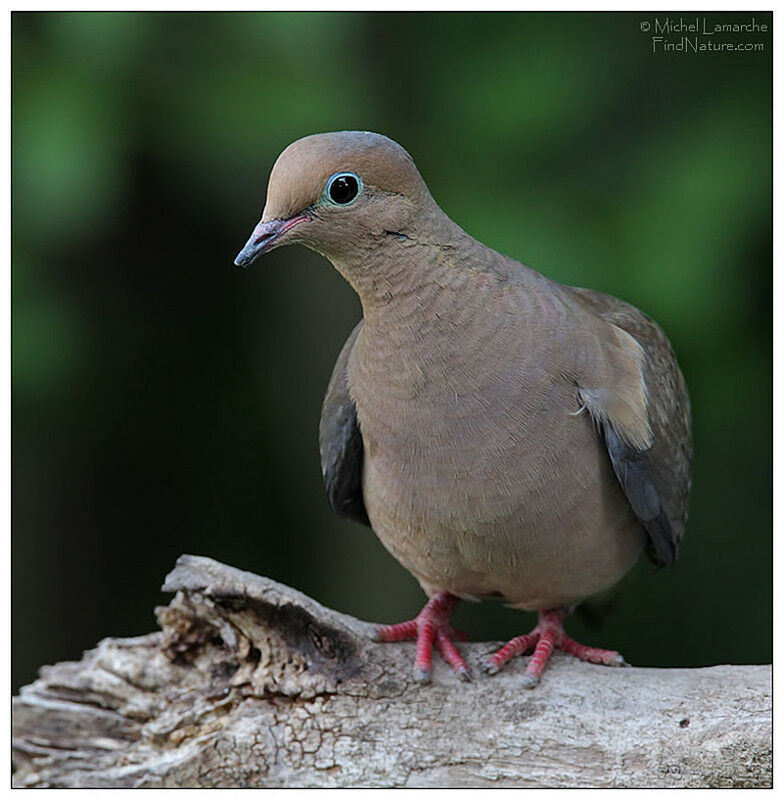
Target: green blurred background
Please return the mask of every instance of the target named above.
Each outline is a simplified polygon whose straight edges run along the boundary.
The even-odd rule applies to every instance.
[[[166,600],[158,588],[179,553],[204,554],[291,584],[335,608],[366,619],[391,622],[415,615],[423,601],[419,588],[366,528],[334,517],[323,494],[316,443],[321,399],[337,353],[361,312],[355,295],[326,261],[301,248],[280,249],[247,272],[231,266],[262,209],[269,168],[284,145],[308,133],[350,128],[383,131],[409,149],[440,205],[475,237],[560,281],[612,292],[651,313],[670,335],[691,390],[696,454],[690,521],[678,564],[660,572],[643,561],[602,606],[602,628],[575,617],[569,631],[589,643],[618,648],[635,665],[690,665],[771,660],[771,240],[771,34],[724,37],[766,43],[764,52],[688,54],[651,52],[650,35],[640,27],[655,14],[17,13],[13,15],[13,688],[32,680],[40,664],[77,657],[105,635],[136,635],[156,629],[151,609]],[[477,639],[502,639],[527,630],[534,617],[488,603],[462,605],[457,621]],[[750,15],[712,14],[708,22],[748,21]]]

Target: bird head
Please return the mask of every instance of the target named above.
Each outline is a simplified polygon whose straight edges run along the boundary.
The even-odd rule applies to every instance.
[[[262,216],[244,247],[234,260],[237,266],[248,267],[262,254],[283,245],[295,243],[302,244],[333,260],[359,253],[381,237],[392,236],[405,237],[432,198],[412,159],[400,145],[383,135],[367,132],[345,131],[311,135],[295,141],[280,154],[270,174],[266,203]]]

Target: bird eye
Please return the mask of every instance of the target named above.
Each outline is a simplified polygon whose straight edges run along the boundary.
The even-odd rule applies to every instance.
[[[351,203],[357,196],[361,189],[361,179],[356,175],[352,173],[338,173],[330,178],[327,184],[326,191],[327,196],[332,203],[339,205],[346,205]]]

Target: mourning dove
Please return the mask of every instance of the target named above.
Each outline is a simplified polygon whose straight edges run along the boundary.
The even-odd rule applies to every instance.
[[[669,342],[657,324],[638,309],[614,297],[558,283],[471,238],[438,207],[407,151],[382,134],[346,131],[308,136],[286,147],[272,168],[263,216],[234,263],[244,268],[277,246],[299,243],[325,256],[357,292],[364,312],[338,357],[324,400],[320,426],[321,462],[328,498],[337,514],[369,525],[392,555],[417,579],[429,600],[414,621],[379,627],[378,638],[384,641],[416,640],[415,678],[430,680],[432,644],[463,678],[471,675],[454,642],[450,618],[459,598],[501,597],[512,607],[540,612],[537,627],[510,641],[483,665],[491,675],[514,656],[533,650],[523,681],[536,686],[555,647],[591,662],[609,665],[625,664],[618,652],[583,646],[566,635],[562,621],[570,608],[621,580],[645,548],[657,563],[672,564],[684,531],[691,465],[690,411],[686,387]]]

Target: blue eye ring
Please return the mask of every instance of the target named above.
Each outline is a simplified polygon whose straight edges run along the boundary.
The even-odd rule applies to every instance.
[[[360,177],[354,173],[350,172],[339,172],[331,176],[327,182],[324,193],[325,199],[333,205],[340,206],[346,206],[352,204],[360,194],[363,188],[363,183]]]

